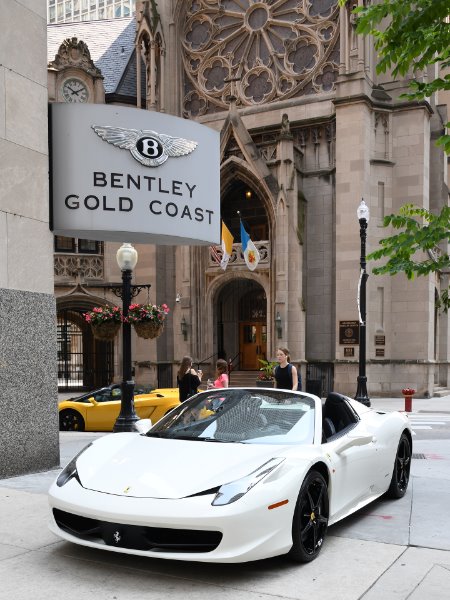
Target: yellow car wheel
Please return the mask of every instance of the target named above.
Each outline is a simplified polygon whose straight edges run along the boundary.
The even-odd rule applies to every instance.
[[[59,429],[62,431],[85,431],[85,423],[83,417],[75,410],[68,409],[60,412],[59,417]]]

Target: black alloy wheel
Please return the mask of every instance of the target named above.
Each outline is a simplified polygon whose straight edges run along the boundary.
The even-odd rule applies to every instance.
[[[306,476],[301,487],[294,514],[292,531],[293,545],[287,556],[298,562],[309,562],[315,559],[319,554],[324,541],[328,525],[329,509],[328,489],[325,479],[319,472],[312,470]]]
[[[60,412],[59,417],[59,429],[62,431],[85,431],[85,423],[83,418],[76,410],[67,409]]]
[[[391,498],[398,499],[403,497],[407,490],[409,481],[412,453],[411,443],[407,435],[403,433],[400,439],[395,460],[391,482],[387,494]]]

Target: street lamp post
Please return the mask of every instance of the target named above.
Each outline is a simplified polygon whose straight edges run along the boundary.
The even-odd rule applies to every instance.
[[[371,405],[367,390],[366,363],[366,284],[368,276],[366,269],[366,249],[367,227],[370,215],[369,209],[363,199],[357,210],[357,215],[360,226],[361,253],[360,258],[360,276],[358,286],[358,290],[359,328],[359,374],[357,380],[357,391],[354,399],[367,406]]]
[[[132,377],[131,346],[131,325],[125,319],[122,326],[122,358],[121,407],[120,412],[113,429],[114,432],[124,432],[135,431],[134,423],[139,420],[134,408],[134,391],[135,383]],[[122,292],[123,312],[124,320],[127,316],[132,296],[132,288],[131,284],[132,272],[137,262],[138,254],[135,248],[129,243],[124,243],[119,249],[116,256],[118,265],[122,273]]]

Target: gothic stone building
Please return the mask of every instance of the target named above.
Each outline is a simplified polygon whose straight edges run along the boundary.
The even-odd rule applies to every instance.
[[[448,199],[445,158],[434,142],[444,129],[445,109],[436,98],[413,104],[400,97],[409,82],[375,73],[375,54],[370,40],[357,36],[349,8],[339,8],[335,0],[270,0],[254,3],[247,0],[154,0],[136,3],[136,15],[130,18],[48,26],[49,101],[71,101],[65,85],[71,78],[82,90],[75,100],[135,106],[195,120],[221,133],[221,216],[234,236],[233,254],[226,270],[222,270],[208,247],[137,246],[139,258],[135,283],[151,283],[150,300],[169,304],[172,310],[164,334],[157,341],[134,340],[133,355],[137,382],[171,387],[177,364],[185,353],[212,366],[219,355],[232,360],[236,369],[256,371],[261,358],[273,358],[277,346],[288,346],[294,363],[300,364],[307,389],[324,392],[332,388],[354,396],[358,371],[357,292],[360,270],[360,233],[356,210],[363,197],[370,210],[366,247],[369,253],[391,232],[381,227],[383,217],[409,202],[437,211]],[[432,395],[438,386],[447,386],[449,350],[448,316],[435,310],[435,298],[449,281],[440,273],[411,282],[403,276],[385,277],[370,275],[367,284],[367,370],[369,395],[399,395],[402,387],[411,386],[423,395]],[[58,313],[58,365],[60,385],[88,387],[120,378],[120,344],[94,342],[80,313],[113,297],[100,286],[120,279],[114,255],[118,244],[55,238],[55,279]],[[255,271],[248,270],[241,253],[238,218],[242,218],[262,258]],[[145,292],[137,300],[147,301]]]

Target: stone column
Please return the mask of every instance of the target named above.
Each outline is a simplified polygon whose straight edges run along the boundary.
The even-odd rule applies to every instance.
[[[357,292],[360,270],[360,228],[356,210],[363,197],[370,210],[373,209],[370,194],[370,152],[372,131],[370,106],[363,100],[357,102],[347,103],[338,103],[336,107],[336,200],[334,217],[335,223],[335,270],[334,275],[336,312],[334,325],[335,339],[335,359],[338,361],[335,366],[335,388],[352,396],[355,396],[358,370],[358,346],[354,345],[354,356],[345,363],[344,346],[339,344],[339,321],[358,321]],[[371,249],[370,242],[372,222],[370,220],[366,236],[368,240],[367,249]],[[367,298],[370,298],[373,278],[369,277],[367,284]],[[370,312],[367,316],[367,332],[370,328]],[[369,385],[371,371],[367,370]]]
[[[294,141],[290,129],[288,116],[284,113],[277,148],[278,182],[279,190],[277,206],[276,245],[276,262],[275,309],[272,321],[279,311],[282,321],[282,339],[278,338],[277,331],[274,329],[274,348],[281,345],[288,347],[291,352],[291,359],[295,362],[305,359],[305,320],[302,308],[302,262],[303,250],[298,237],[298,194],[297,175],[294,159]]]
[[[0,425],[0,478],[56,468],[59,464],[59,441],[57,403],[56,317],[53,270],[53,237],[49,229],[47,88],[46,51],[46,2],[23,4],[11,1],[2,17],[2,41],[0,52],[0,243],[0,383],[2,411]],[[21,34],[20,52],[17,52],[17,29],[19,23]]]

